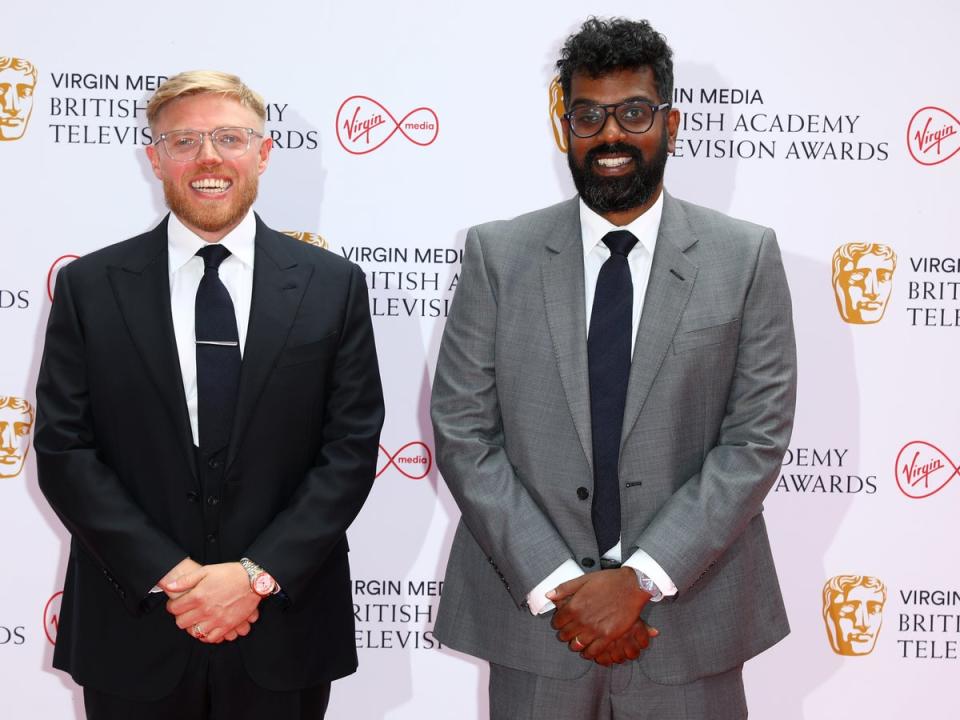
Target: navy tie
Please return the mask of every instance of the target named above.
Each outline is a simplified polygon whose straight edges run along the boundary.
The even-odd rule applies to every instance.
[[[219,277],[218,267],[231,252],[218,244],[209,244],[196,253],[205,262],[205,270],[196,294],[195,319],[199,439],[202,457],[211,455],[223,449],[229,441],[240,377],[241,358],[236,317],[233,304],[226,288]]]
[[[588,360],[594,468],[594,491],[592,505],[592,517],[600,555],[611,549],[620,540],[620,498],[618,473],[620,441],[631,360],[633,288],[627,256],[638,241],[628,230],[609,232],[602,240],[612,252],[599,271],[595,292],[588,337]]]

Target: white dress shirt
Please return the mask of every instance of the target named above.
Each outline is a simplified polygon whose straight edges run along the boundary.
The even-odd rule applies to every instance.
[[[194,443],[199,447],[197,377],[195,335],[195,307],[197,290],[204,273],[204,260],[195,253],[208,243],[187,228],[172,212],[168,222],[168,264],[172,318],[184,389]],[[230,296],[236,314],[240,351],[242,356],[248,328],[252,294],[254,261],[255,218],[251,209],[237,227],[220,240],[219,244],[227,248],[231,253],[219,266],[219,276]]]
[[[584,277],[586,320],[588,334],[596,285],[601,267],[612,253],[601,240],[607,233],[617,230],[628,230],[639,240],[628,256],[633,292],[631,348],[635,344],[659,229],[663,206],[662,191],[653,206],[628,225],[620,227],[614,225],[592,210],[580,198],[580,219],[584,258]],[[554,604],[544,594],[560,584],[584,574],[576,560],[570,558],[534,588],[526,597],[531,614],[541,614],[554,608]],[[660,565],[641,548],[622,563],[641,572],[651,578],[665,597],[676,594],[677,588]],[[622,540],[602,556],[608,559],[622,561]]]

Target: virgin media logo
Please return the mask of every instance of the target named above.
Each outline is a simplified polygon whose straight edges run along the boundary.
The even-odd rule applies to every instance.
[[[433,460],[430,448],[421,441],[413,441],[407,443],[392,454],[381,444],[379,448],[378,460],[376,477],[378,478],[391,466],[407,478],[417,480],[425,478],[432,468]]]
[[[899,451],[895,463],[895,474],[898,486],[905,495],[914,499],[921,499],[929,497],[940,491],[960,472],[960,468],[953,463],[946,454],[933,444],[923,441],[910,441]]]
[[[927,106],[917,111],[910,120],[907,132],[907,143],[909,152],[915,161],[923,165],[936,165],[944,162],[960,152],[960,120],[944,109],[933,106]]]
[[[44,625],[44,631],[49,642],[55,645],[57,639],[62,598],[63,592],[60,591],[53,594],[47,602],[45,606],[43,619]]]
[[[341,104],[336,117],[336,132],[338,140],[345,151],[357,155],[367,154],[379,148],[398,132],[412,143],[421,146],[428,146],[436,140],[439,129],[438,115],[430,107],[419,107],[409,112],[399,121],[382,105],[371,97],[356,95],[348,98]]]
[[[74,260],[80,257],[74,254],[68,254],[60,257],[55,260],[48,271],[46,284],[48,296],[52,303],[53,297],[57,275],[60,269]]]

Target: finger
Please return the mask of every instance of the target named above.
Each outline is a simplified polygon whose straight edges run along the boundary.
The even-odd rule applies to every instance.
[[[247,618],[246,622],[252,625],[254,623],[258,620],[259,616],[259,611],[255,608],[248,618]]]
[[[251,630],[251,626],[249,622],[243,622],[235,628],[235,632],[240,636],[244,636],[248,635]]]
[[[586,574],[561,584],[552,590],[546,593],[547,598],[555,602],[568,596],[572,595],[582,587],[588,579]]]
[[[594,662],[602,666],[607,667],[613,664],[613,662],[609,654],[610,653],[601,653],[601,655],[596,658]]]
[[[191,610],[175,617],[175,622],[180,629],[187,630],[191,629],[195,624],[199,624],[203,625],[203,614],[197,610]]]
[[[194,587],[205,577],[208,572],[207,567],[203,567],[198,570],[168,581],[165,579],[160,581],[160,587],[166,591],[181,592],[188,590]]]
[[[589,643],[584,643],[588,646],[580,653],[584,659],[591,660],[595,659],[609,648],[611,644],[609,640],[605,638],[597,638]]]
[[[584,646],[585,647],[588,643],[583,634],[586,629],[582,625],[571,623],[558,631],[557,634],[558,639],[563,642],[571,642],[575,637],[579,635]]]
[[[185,592],[180,594],[174,599],[169,599],[166,604],[166,609],[172,614],[177,615],[200,606],[204,599],[195,593]]]
[[[226,641],[231,642],[237,639],[239,635],[237,631],[233,630],[226,633],[222,638]]]
[[[580,652],[584,651],[589,644],[576,635],[575,635],[567,641],[566,641],[569,648],[572,652],[580,653]]]

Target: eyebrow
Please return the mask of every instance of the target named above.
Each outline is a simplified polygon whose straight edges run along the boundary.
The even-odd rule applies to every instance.
[[[594,99],[579,97],[575,99],[571,105],[571,108],[586,105],[588,106],[610,104],[619,104],[640,101],[649,102],[653,104],[659,104],[652,99],[644,95],[638,95],[622,99],[615,103],[602,103]]]

